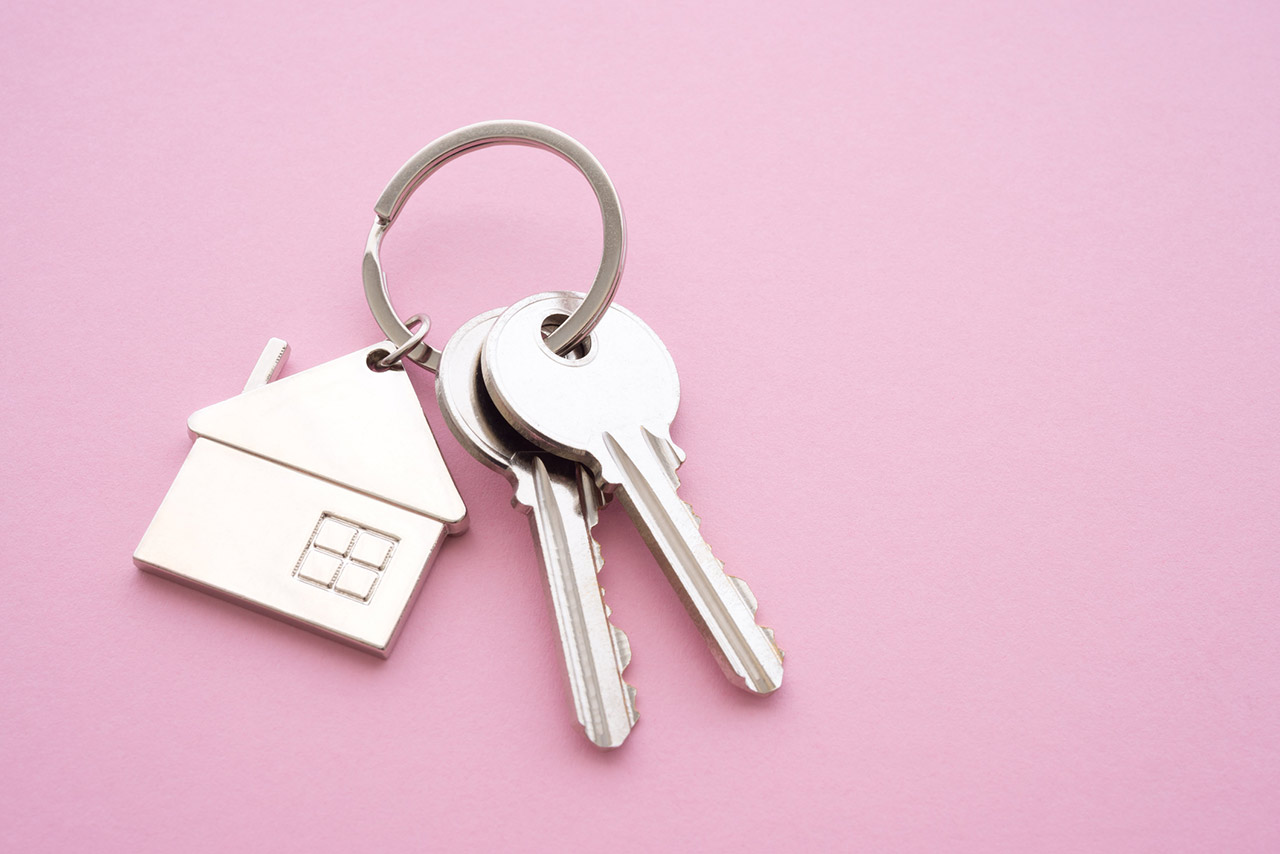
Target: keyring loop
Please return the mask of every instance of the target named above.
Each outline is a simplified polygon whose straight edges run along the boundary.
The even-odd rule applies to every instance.
[[[623,273],[626,245],[625,223],[618,195],[605,170],[592,154],[576,140],[548,126],[521,120],[498,120],[470,125],[446,134],[419,151],[391,179],[375,205],[376,219],[368,238],[363,264],[363,281],[368,304],[383,333],[399,348],[409,343],[413,335],[391,305],[380,257],[381,241],[415,189],[444,164],[457,157],[480,148],[508,144],[523,145],[550,151],[573,165],[590,183],[600,206],[603,223],[603,253],[597,276],[581,305],[545,340],[548,347],[558,353],[565,353],[587,337],[609,307]],[[421,339],[403,354],[428,370],[437,371],[441,354]]]
[[[430,320],[425,314],[416,314],[405,321],[406,328],[412,329],[416,324],[419,328],[413,332],[408,339],[402,344],[377,361],[377,365],[384,369],[392,369],[411,350],[422,342],[430,327]]]

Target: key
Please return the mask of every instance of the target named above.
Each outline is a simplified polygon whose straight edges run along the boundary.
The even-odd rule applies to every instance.
[[[589,467],[606,490],[613,488],[732,682],[757,694],[773,693],[782,683],[783,658],[770,629],[755,624],[756,600],[744,581],[727,574],[699,532],[700,520],[678,496],[676,471],[685,455],[670,439],[670,426],[679,405],[679,384],[674,362],[657,335],[635,315],[614,303],[589,337],[567,358],[557,356],[545,346],[542,339],[580,303],[582,294],[557,292],[532,296],[510,307],[495,323],[484,346],[482,362],[486,386],[502,416],[532,443]]]
[[[592,534],[602,497],[590,473],[577,464],[538,449],[512,430],[493,406],[480,376],[480,352],[500,309],[475,318],[456,332],[444,349],[437,378],[437,399],[451,431],[474,458],[506,476],[514,488],[512,505],[529,516],[533,537],[537,543],[577,718],[588,739],[601,748],[620,747],[637,721],[634,687],[624,682],[622,674],[631,657],[627,635],[611,624],[597,575],[604,561]]]

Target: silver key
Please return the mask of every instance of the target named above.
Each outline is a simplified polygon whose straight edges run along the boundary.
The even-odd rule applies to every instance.
[[[514,487],[513,506],[527,514],[539,552],[552,608],[559,632],[564,662],[577,717],[586,735],[596,745],[607,749],[621,745],[636,722],[635,688],[623,681],[622,673],[631,658],[627,636],[608,622],[609,614],[597,576],[602,564],[600,549],[592,535],[602,497],[590,473],[577,464],[540,450],[513,431],[493,406],[480,375],[480,350],[502,309],[472,319],[451,338],[443,352],[437,379],[437,395],[442,413],[459,442],[479,461],[505,475]]]
[[[700,520],[678,496],[676,470],[685,456],[671,441],[669,429],[679,404],[679,381],[672,358],[656,334],[635,315],[614,303],[573,359],[558,357],[543,344],[543,334],[579,305],[583,295],[560,292],[533,296],[512,306],[496,322],[483,349],[483,373],[489,393],[504,417],[529,440],[550,451],[588,466],[607,490],[613,487],[732,682],[761,695],[775,691],[782,682],[783,662],[771,630],[755,624],[756,600],[743,580],[727,575],[699,532]]]

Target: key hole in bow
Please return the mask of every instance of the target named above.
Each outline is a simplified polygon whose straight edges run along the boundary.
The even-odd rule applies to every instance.
[[[571,362],[579,361],[587,356],[591,352],[593,336],[589,335],[585,339],[563,354],[555,354],[558,358]],[[566,313],[553,313],[544,320],[541,329],[541,333],[544,340],[569,318]]]

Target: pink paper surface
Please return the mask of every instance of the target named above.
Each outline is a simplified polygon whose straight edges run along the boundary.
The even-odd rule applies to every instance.
[[[0,601],[0,848],[10,851],[741,850],[1241,852],[1280,851],[1280,183],[1280,7],[1270,3],[378,4],[7,3],[0,11],[0,242],[4,586]],[[288,339],[295,372],[379,340],[358,276],[374,202],[392,173],[422,145],[457,126],[490,118],[531,118],[574,134],[605,163],[625,203],[631,244],[618,300],[647,320],[677,357],[685,394],[673,436],[689,452],[682,489],[727,568],[749,580],[788,657],[785,687],[763,700],[729,687],[624,513],[614,507],[600,523],[608,603],[632,642],[641,723],[621,751],[601,755],[575,733],[532,545],[503,480],[467,457],[444,428],[426,373],[414,382],[472,516],[471,531],[445,545],[392,659],[385,662],[134,569],[129,557],[190,447],[185,418],[237,392],[268,336]],[[601,240],[594,199],[574,170],[541,151],[499,148],[453,163],[422,187],[385,243],[388,278],[402,313],[429,312],[437,345],[470,316],[541,290],[588,286]]]

